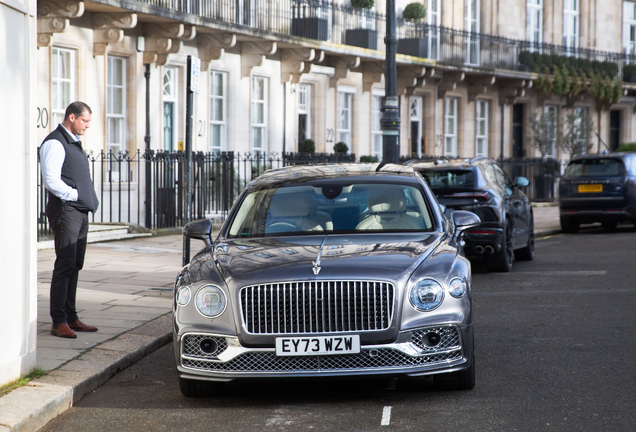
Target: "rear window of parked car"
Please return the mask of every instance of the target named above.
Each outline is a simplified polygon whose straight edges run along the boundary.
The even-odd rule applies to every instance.
[[[625,171],[624,165],[621,159],[613,158],[603,158],[599,159],[596,158],[592,159],[587,159],[572,161],[568,166],[564,177],[582,177],[605,176],[617,176],[624,175]]]
[[[452,170],[419,171],[420,173],[432,188],[463,187],[474,188],[474,174],[473,170],[457,169]]]

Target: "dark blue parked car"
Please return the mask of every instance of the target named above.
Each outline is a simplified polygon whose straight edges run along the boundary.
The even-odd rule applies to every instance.
[[[572,233],[577,232],[581,224],[600,222],[607,229],[614,229],[620,221],[636,222],[636,153],[612,153],[601,155],[592,154],[576,156],[570,161],[565,173],[560,182],[559,190],[560,200],[560,221],[563,232]]]
[[[481,225],[466,232],[464,236],[466,254],[469,258],[484,257],[487,271],[500,272],[510,272],[514,260],[532,260],[534,256],[534,223],[531,203],[521,189],[529,185],[529,180],[524,177],[517,177],[513,182],[496,161],[485,157],[478,157],[470,159],[442,159],[434,162],[410,161],[406,163],[420,173],[428,183],[440,204],[445,206],[447,215],[456,210],[466,210],[477,214],[481,220]]]

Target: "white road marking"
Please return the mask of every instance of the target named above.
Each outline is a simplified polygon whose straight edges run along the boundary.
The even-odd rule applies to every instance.
[[[390,425],[391,410],[391,406],[385,406],[383,410],[382,418],[381,422],[381,426],[386,426]]]

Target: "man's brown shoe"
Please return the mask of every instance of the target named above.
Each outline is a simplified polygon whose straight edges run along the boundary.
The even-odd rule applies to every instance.
[[[73,323],[69,323],[68,326],[73,330],[83,332],[94,332],[98,331],[98,328],[93,326],[89,326],[83,323],[78,319]]]
[[[67,323],[62,323],[58,324],[53,324],[52,326],[51,333],[52,335],[64,338],[75,338],[78,336],[71,329]]]

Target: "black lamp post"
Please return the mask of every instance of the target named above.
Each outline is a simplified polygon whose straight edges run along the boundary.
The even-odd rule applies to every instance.
[[[400,121],[397,88],[396,48],[397,42],[396,31],[397,23],[395,5],[395,0],[386,0],[386,35],[385,39],[386,49],[385,72],[385,97],[382,109],[383,113],[381,120],[383,135],[383,163],[399,163],[399,143]]]

